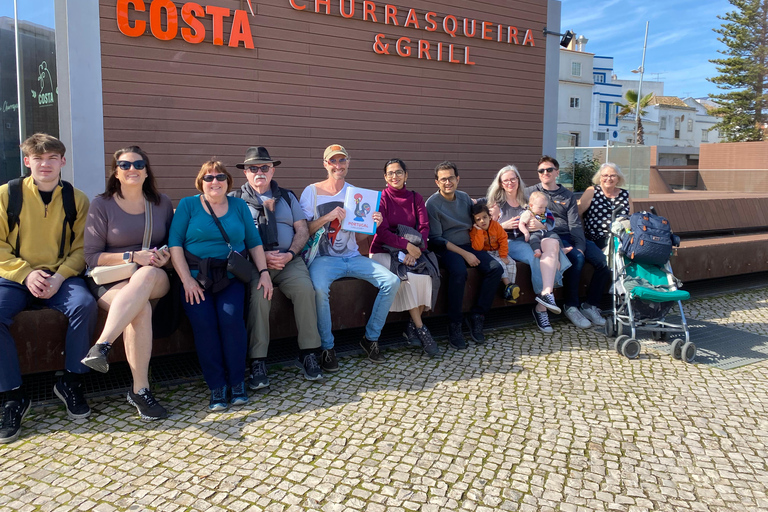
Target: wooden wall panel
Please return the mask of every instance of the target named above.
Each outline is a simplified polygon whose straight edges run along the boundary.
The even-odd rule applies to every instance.
[[[455,39],[439,29],[435,32],[382,24],[384,2],[376,2],[379,23],[361,21],[362,0],[356,0],[354,19],[339,16],[339,0],[331,0],[331,15],[314,13],[314,1],[296,0],[306,11],[292,9],[289,0],[251,0],[257,15],[248,17],[256,48],[213,46],[211,15],[200,19],[207,33],[201,44],[189,44],[180,37],[162,42],[151,35],[149,22],[144,35],[134,38],[123,35],[116,26],[116,0],[100,0],[105,143],[105,165],[116,148],[137,143],[149,153],[162,190],[174,200],[195,193],[193,178],[203,161],[215,156],[229,166],[240,185],[244,180],[234,164],[241,161],[248,145],[265,145],[275,159],[283,160],[276,179],[300,193],[305,186],[326,176],[321,160],[325,146],[339,142],[352,153],[349,181],[361,187],[382,188],[381,166],[391,157],[403,158],[409,166],[409,186],[426,196],[434,193],[433,166],[448,158],[460,168],[462,190],[481,197],[498,169],[511,162],[520,168],[526,181],[535,183],[535,164],[541,152],[545,59],[546,0],[410,1],[398,6],[398,20],[401,25],[409,8],[415,8],[422,28],[425,11],[436,11],[438,23],[448,14],[456,16],[461,26]],[[460,36],[463,17],[481,21],[517,26],[521,43],[526,29],[534,35],[535,47],[511,45],[492,41]],[[415,49],[419,38],[431,42],[433,61],[378,54],[372,50],[375,34],[384,33],[389,44],[401,37],[409,37]],[[474,67],[434,61],[436,43],[456,44],[458,58],[463,59],[463,48],[468,45]],[[208,5],[248,10],[245,0],[208,0]],[[150,0],[145,0],[147,12],[131,12],[130,19],[149,20]],[[224,38],[227,43],[231,27],[231,18],[224,20]],[[179,13],[184,2],[176,1]]]

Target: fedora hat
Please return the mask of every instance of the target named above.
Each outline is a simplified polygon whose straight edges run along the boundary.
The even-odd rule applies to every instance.
[[[246,152],[244,162],[235,166],[239,169],[244,169],[248,166],[256,164],[272,163],[274,167],[280,165],[281,161],[272,159],[269,154],[266,148],[261,146],[257,147],[249,147]]]

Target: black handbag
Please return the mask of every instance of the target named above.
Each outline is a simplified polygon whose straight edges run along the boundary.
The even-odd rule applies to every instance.
[[[233,274],[239,280],[245,283],[249,283],[251,279],[253,266],[242,254],[234,250],[230,243],[229,238],[219,220],[215,214],[207,199],[203,198],[216,225],[220,231],[230,251],[227,257],[227,271]]]

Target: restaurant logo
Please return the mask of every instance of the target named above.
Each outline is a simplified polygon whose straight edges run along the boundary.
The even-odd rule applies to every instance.
[[[212,19],[212,45],[223,46],[225,39],[223,27],[225,18],[232,17],[232,25],[227,42],[228,47],[237,47],[242,43],[245,48],[254,49],[254,44],[247,12],[243,10],[232,11],[228,8],[208,5],[204,7],[196,2],[187,2],[181,8],[181,21],[186,25],[179,29],[179,11],[173,0],[153,0],[149,9],[149,24],[152,35],[157,39],[163,41],[173,40],[180,31],[182,37],[187,43],[196,44],[204,41],[207,32],[200,19],[210,15]],[[129,37],[140,37],[146,33],[147,20],[132,16],[132,12],[146,12],[145,0],[117,0],[116,8],[117,16],[117,24],[120,32]],[[163,14],[166,18],[163,25]]]
[[[356,10],[356,0],[338,0],[338,12],[344,18],[358,17],[363,21],[423,30],[427,32],[442,32],[453,38],[461,37],[471,39],[477,39],[513,45],[535,47],[532,29],[521,30],[514,26],[467,18],[460,18],[451,14],[440,15],[432,11],[418,11],[410,7],[403,18],[404,8],[399,13],[397,6],[385,4],[382,11],[377,12],[377,4],[373,1],[362,1],[362,9]],[[470,47],[421,39],[414,40],[408,37],[400,37],[395,41],[381,32],[374,36],[372,49],[375,53],[383,55],[394,55],[468,65],[475,65],[470,56]],[[288,0],[293,9],[303,11],[310,5],[314,4],[314,13],[331,15],[331,0]]]

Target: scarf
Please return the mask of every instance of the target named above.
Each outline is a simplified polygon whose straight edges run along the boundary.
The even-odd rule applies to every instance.
[[[265,251],[274,250],[278,245],[278,233],[275,212],[264,207],[261,199],[256,191],[246,182],[241,188],[241,198],[246,201],[259,232]],[[282,198],[282,193],[275,180],[270,181],[270,190],[276,206],[278,201]]]

